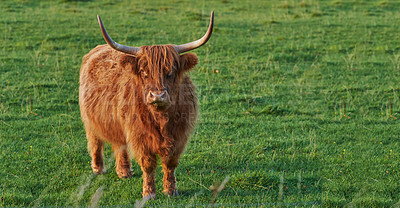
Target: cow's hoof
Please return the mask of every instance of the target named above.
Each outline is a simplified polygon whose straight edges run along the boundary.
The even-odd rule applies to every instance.
[[[100,175],[105,174],[106,171],[104,167],[96,167],[92,166],[93,173],[97,175]]]
[[[175,197],[179,196],[178,192],[179,191],[175,190],[171,189],[173,190],[164,190],[163,193],[168,196],[171,197]]]
[[[156,194],[154,193],[151,194],[143,196],[143,200],[146,201],[151,200],[155,200],[156,198]]]
[[[124,179],[129,178],[133,175],[133,171],[129,169],[121,169],[116,171],[119,178],[120,178]]]

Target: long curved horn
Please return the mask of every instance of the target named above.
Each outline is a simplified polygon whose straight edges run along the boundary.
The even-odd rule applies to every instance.
[[[191,42],[175,46],[176,51],[180,54],[197,48],[201,46],[207,42],[211,36],[213,30],[214,18],[214,11],[212,11],[209,25],[208,29],[206,33],[203,37],[198,40]]]
[[[138,53],[140,49],[139,47],[133,47],[122,45],[118,43],[111,39],[111,38],[108,34],[105,28],[99,15],[97,15],[97,17],[102,33],[105,40],[111,47],[118,51],[129,54],[134,55]]]

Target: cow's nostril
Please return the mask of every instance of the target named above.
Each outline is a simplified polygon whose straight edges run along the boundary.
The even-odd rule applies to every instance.
[[[163,94],[162,92],[160,96],[161,100],[164,100],[166,98],[166,94],[164,90]]]
[[[152,92],[150,92],[150,98],[155,98],[156,96],[157,95]]]

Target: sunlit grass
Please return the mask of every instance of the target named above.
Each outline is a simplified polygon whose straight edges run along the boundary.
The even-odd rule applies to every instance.
[[[1,1],[0,9],[0,206],[33,206],[116,205],[141,206],[142,181],[140,167],[133,164],[135,175],[127,180],[119,179],[114,170],[114,161],[109,145],[105,150],[106,175],[92,176],[86,145],[85,133],[80,118],[78,102],[79,70],[82,56],[104,41],[96,21],[96,14],[100,14],[106,27],[113,39],[123,44],[135,46],[170,43],[179,44],[199,38],[205,32],[211,10],[215,11],[215,29],[212,37],[206,45],[194,51],[199,57],[200,63],[191,73],[199,96],[201,117],[177,169],[179,197],[171,198],[162,195],[161,167],[157,169],[157,200],[145,202],[147,206],[207,206],[213,203],[225,207],[240,206],[353,206],[391,206],[399,203],[399,100],[400,50],[399,3],[388,1],[194,1]],[[224,189],[218,189],[222,182]]]

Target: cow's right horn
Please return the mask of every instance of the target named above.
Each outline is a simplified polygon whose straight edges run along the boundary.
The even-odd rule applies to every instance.
[[[212,11],[211,14],[210,21],[208,29],[206,33],[203,37],[198,40],[191,42],[175,46],[176,51],[180,54],[197,48],[201,46],[207,42],[211,36],[213,30],[214,18],[214,11]]]
[[[102,33],[105,40],[108,44],[109,45],[116,50],[121,52],[133,55],[135,55],[139,52],[140,48],[138,47],[133,47],[122,45],[118,43],[111,39],[111,38],[108,34],[105,28],[99,15],[97,15],[97,17]]]

